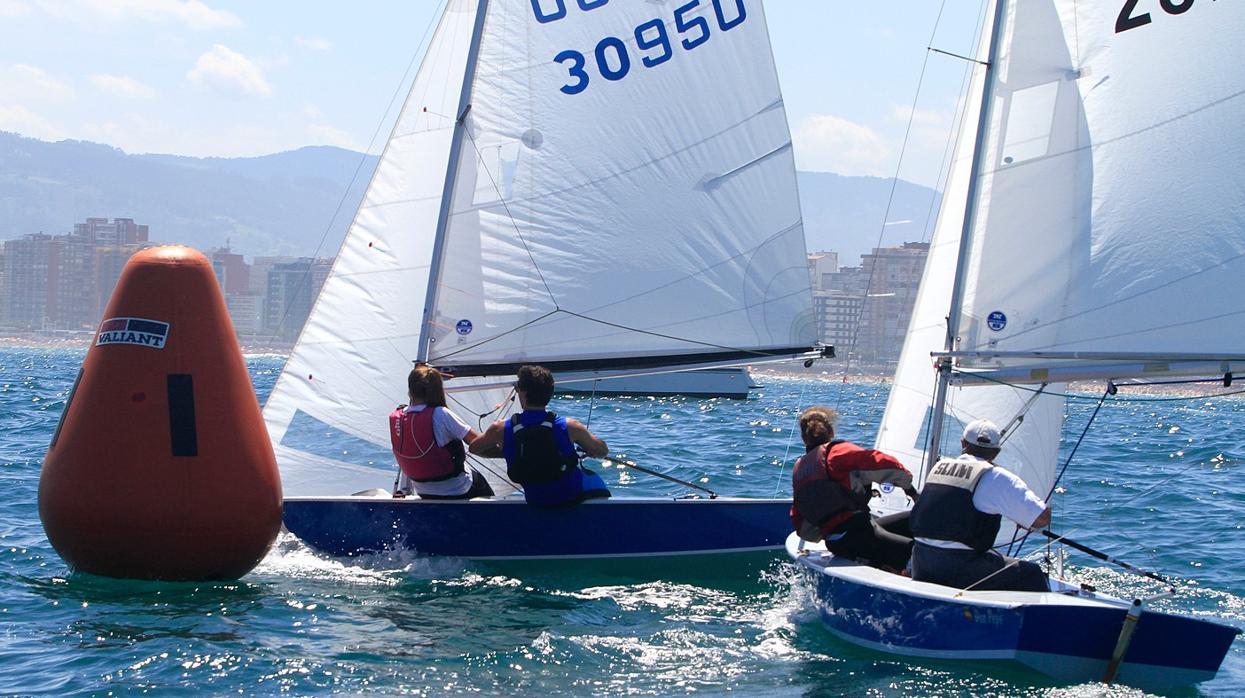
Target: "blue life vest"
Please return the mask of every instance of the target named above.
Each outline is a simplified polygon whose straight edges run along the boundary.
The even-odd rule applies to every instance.
[[[599,476],[586,472],[579,467],[574,445],[570,437],[565,418],[543,410],[526,410],[506,422],[503,434],[503,454],[507,463],[507,472],[510,479],[523,487],[526,501],[535,505],[554,505],[576,503],[593,496],[608,496],[608,492]]]

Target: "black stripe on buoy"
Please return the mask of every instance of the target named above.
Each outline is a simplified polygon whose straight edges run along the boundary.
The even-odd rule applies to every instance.
[[[193,378],[191,374],[167,374],[167,384],[172,456],[197,456],[197,433],[194,404]]]
[[[81,367],[66,398],[66,402],[59,420],[49,448],[54,448],[58,441],[67,415],[74,396],[82,379],[84,371]]]

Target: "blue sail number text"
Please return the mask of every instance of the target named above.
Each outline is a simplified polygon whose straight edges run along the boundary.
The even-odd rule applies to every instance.
[[[564,94],[575,95],[587,89],[591,81],[589,66],[594,64],[597,74],[609,81],[620,81],[631,71],[634,59],[646,68],[654,68],[674,57],[676,44],[686,51],[690,51],[706,43],[716,31],[729,31],[744,22],[747,16],[744,0],[690,0],[673,11],[673,31],[664,18],[655,18],[634,27],[634,48],[629,50],[628,41],[611,35],[600,39],[590,57],[575,49],[563,50],[552,59],[566,68],[568,82],[559,88]],[[531,0],[536,19],[543,24],[566,17],[568,0]],[[572,0],[582,11],[589,11],[605,5],[610,0]],[[706,10],[711,5],[717,29],[712,29]]]

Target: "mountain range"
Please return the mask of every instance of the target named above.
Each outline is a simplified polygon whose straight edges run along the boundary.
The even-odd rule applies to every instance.
[[[250,257],[265,255],[333,256],[339,246],[379,158],[335,147],[311,146],[266,156],[238,158],[204,158],[151,154],[128,154],[114,147],[82,141],[46,142],[0,131],[0,239],[14,239],[30,233],[62,234],[87,217],[130,218],[149,226],[152,241],[187,244],[204,250],[226,246]],[[872,247],[926,239],[925,228],[937,210],[938,192],[903,180],[812,172],[798,173],[808,250],[837,250],[842,264],[855,264]],[[895,194],[887,215],[892,188]]]

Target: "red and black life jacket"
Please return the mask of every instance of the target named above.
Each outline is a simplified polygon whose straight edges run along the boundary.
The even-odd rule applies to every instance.
[[[400,406],[390,414],[391,442],[394,455],[402,471],[412,480],[418,482],[430,482],[446,480],[464,473],[463,458],[455,458],[453,452],[448,448],[437,445],[433,427],[434,413],[437,407],[429,406],[417,412],[406,411],[405,406]]]
[[[857,513],[868,512],[874,481],[910,482],[910,475],[901,463],[890,455],[872,448],[864,448],[847,441],[839,440],[822,445],[807,453],[798,460],[793,475],[793,505],[791,514],[793,526],[806,541],[819,541]]]

